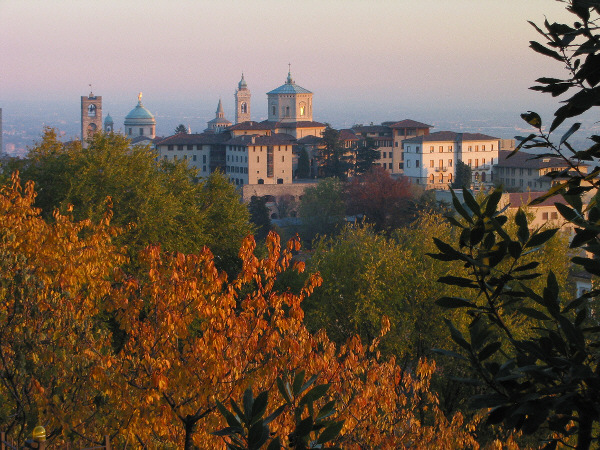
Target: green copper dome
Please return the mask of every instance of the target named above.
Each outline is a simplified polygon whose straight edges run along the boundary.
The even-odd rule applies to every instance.
[[[112,118],[109,113],[105,118],[104,123],[105,125],[112,124],[114,123]]]
[[[138,103],[136,107],[125,117],[125,126],[132,125],[146,125],[155,124],[155,119],[152,113],[147,109],[143,105],[141,100],[142,94],[140,93],[138,97]]]

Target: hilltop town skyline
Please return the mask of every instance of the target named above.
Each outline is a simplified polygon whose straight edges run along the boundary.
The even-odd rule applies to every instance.
[[[7,0],[0,3],[0,52],[3,56],[3,68],[0,74],[0,105],[4,110],[4,133],[22,133],[24,122],[29,122],[26,140],[30,145],[46,125],[58,127],[66,137],[76,137],[79,124],[79,97],[88,93],[90,83],[94,92],[103,96],[105,111],[114,117],[117,131],[126,113],[135,106],[137,94],[142,90],[147,107],[157,116],[157,134],[167,136],[179,122],[199,132],[214,115],[218,100],[222,99],[226,117],[233,119],[233,93],[242,71],[252,91],[252,120],[266,119],[266,92],[285,81],[289,62],[296,81],[315,93],[315,119],[342,128],[357,124],[414,118],[444,129],[487,132],[502,137],[513,137],[523,126],[518,114],[531,108],[547,116],[553,111],[554,99],[528,90],[536,77],[560,72],[561,67],[527,48],[528,41],[539,37],[526,20],[541,21],[544,14],[556,21],[566,14],[561,3],[545,0],[490,2],[428,0],[423,2],[379,1],[376,8],[363,0],[287,3],[268,0],[252,2],[152,2],[84,2],[65,0],[44,2]]]

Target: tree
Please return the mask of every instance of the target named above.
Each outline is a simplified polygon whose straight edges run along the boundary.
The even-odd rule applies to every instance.
[[[308,153],[306,149],[302,147],[299,152],[298,159],[298,164],[296,172],[296,177],[301,179],[310,177],[310,162]]]
[[[597,347],[600,329],[592,311],[600,296],[600,289],[594,285],[591,291],[573,300],[561,290],[554,272],[548,272],[542,291],[531,289],[529,280],[540,277],[537,260],[523,264],[522,257],[532,252],[556,233],[556,229],[530,229],[525,212],[518,212],[514,220],[518,231],[515,239],[504,230],[508,220],[498,208],[501,192],[497,189],[478,203],[466,190],[464,206],[454,197],[454,204],[460,217],[451,221],[462,230],[458,248],[436,240],[439,251],[434,257],[446,261],[462,261],[471,273],[468,277],[446,277],[440,280],[448,284],[465,286],[474,292],[469,298],[440,298],[437,303],[450,308],[466,308],[472,317],[468,336],[449,323],[452,338],[463,350],[461,357],[469,362],[481,376],[479,382],[489,390],[473,400],[475,407],[491,408],[488,423],[500,423],[528,434],[545,431],[548,448],[556,448],[559,442],[582,450],[598,445],[600,414],[600,366]],[[598,166],[588,175],[579,169],[577,161],[592,161],[600,156],[600,137],[592,135],[592,147],[577,152],[568,140],[582,125],[574,122],[556,144],[551,135],[566,119],[577,116],[598,105],[600,41],[597,25],[600,14],[598,2],[567,1],[567,9],[576,17],[573,25],[545,21],[543,29],[532,23],[535,29],[547,40],[546,45],[531,40],[531,49],[560,61],[570,73],[566,79],[540,78],[532,89],[558,96],[572,89],[577,90],[557,111],[548,132],[543,128],[541,116],[531,110],[521,116],[536,131],[521,139],[513,154],[524,148],[547,148],[548,152],[537,157],[560,156],[572,170],[550,173],[557,182],[546,194],[531,203],[540,202],[555,195],[561,195],[568,204],[554,203],[565,220],[573,225],[575,232],[570,247],[586,251],[572,258],[572,262],[593,277],[600,276],[600,229],[597,222],[600,217]],[[505,319],[509,311],[515,311],[530,335],[519,339]],[[584,206],[583,195],[593,198]]]
[[[188,134],[188,129],[184,124],[180,124],[175,128],[174,133],[175,134],[181,133],[185,134]]]
[[[446,417],[437,406],[437,399],[428,386],[436,365],[423,361],[407,372],[394,361],[376,358],[377,340],[366,347],[356,336],[337,348],[322,332],[312,336],[303,324],[302,302],[320,282],[318,275],[311,275],[299,294],[274,290],[276,276],[292,266],[292,253],[299,249],[299,240],[291,241],[282,249],[275,233],[268,236],[266,257],[256,258],[254,239],[247,237],[240,248],[242,271],[231,280],[215,267],[215,260],[207,247],[197,254],[169,253],[150,245],[140,255],[141,270],[132,276],[122,264],[125,252],[111,241],[118,231],[109,226],[110,212],[98,225],[88,220],[76,222],[57,212],[49,225],[33,206],[35,195],[32,182],[23,191],[15,176],[13,184],[0,190],[0,296],[0,400],[0,428],[13,440],[43,421],[51,445],[77,444],[94,445],[102,434],[111,435],[115,447],[138,446],[148,448],[218,448],[222,441],[209,432],[223,428],[226,424],[217,413],[218,404],[241,398],[250,385],[259,392],[270,389],[279,379],[289,380],[290,371],[316,374],[315,385],[328,385],[327,394],[339,407],[336,422],[345,422],[337,440],[343,448],[462,447],[476,444],[461,414]],[[327,409],[328,399],[313,395],[313,410],[305,407],[298,395],[306,382],[296,375],[292,384],[292,405],[268,425],[285,445],[306,443],[306,415]],[[418,409],[432,412],[425,423],[419,415]],[[303,406],[299,422],[295,406]],[[389,326],[384,318],[382,334]],[[111,324],[102,319],[110,314]]]
[[[299,214],[302,221],[301,232],[304,241],[309,243],[318,235],[332,235],[336,233],[340,226],[344,223],[345,217],[345,206],[343,198],[343,184],[337,179],[333,178],[329,178],[320,181],[313,187],[306,188],[300,202],[299,209]]]
[[[155,160],[156,156],[148,147],[131,146],[126,138],[118,134],[96,133],[86,149],[77,142],[63,144],[57,140],[54,130],[47,129],[40,144],[31,149],[23,164],[22,179],[35,181],[39,191],[36,204],[50,221],[55,208],[66,214],[71,204],[75,220],[88,219],[98,222],[104,216],[108,197],[113,206],[113,223],[127,230],[117,240],[127,244],[133,258],[146,245],[159,243],[168,251],[198,252],[204,245],[209,245],[217,255],[226,258],[236,257],[241,240],[252,231],[247,210],[232,187],[222,175],[216,173],[198,182],[194,171],[186,166],[184,162]]]
[[[412,189],[409,181],[404,177],[393,179],[387,171],[381,167],[376,166],[371,168],[369,172],[361,176],[353,178],[346,187],[345,192],[348,213],[352,215],[362,215],[367,222],[373,224],[375,231],[390,230],[409,220],[414,217],[407,217],[415,212],[410,210],[412,195]]]
[[[354,175],[361,175],[367,173],[374,167],[374,163],[380,158],[380,154],[373,138],[368,137],[362,142],[360,142],[358,147],[356,150],[356,156],[354,168]]]
[[[323,147],[319,148],[319,153],[317,159],[319,166],[319,170],[323,177],[334,177],[342,180],[346,180],[349,171],[351,167],[350,161],[351,155],[348,155],[346,150],[341,143],[339,131],[332,128],[327,124],[322,136],[323,140]]]
[[[457,189],[470,188],[472,181],[472,172],[471,167],[466,164],[461,160],[457,160],[456,165],[456,169],[455,178],[452,184],[452,189]]]
[[[250,203],[247,205],[250,213],[250,221],[255,225],[256,229],[255,236],[258,241],[263,241],[267,236],[271,228],[271,220],[269,210],[266,205],[268,196],[252,196]]]

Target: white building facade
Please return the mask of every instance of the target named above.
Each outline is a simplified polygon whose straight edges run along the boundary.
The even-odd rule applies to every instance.
[[[461,161],[470,167],[472,172],[472,183],[492,184],[492,166],[498,162],[499,139],[494,137],[478,133],[458,133],[447,131],[441,131],[409,139],[403,141],[404,175],[408,177],[412,183],[422,185],[429,189],[446,189],[456,178],[456,162]]]

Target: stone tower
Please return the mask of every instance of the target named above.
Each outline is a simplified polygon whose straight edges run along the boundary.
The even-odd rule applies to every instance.
[[[251,94],[246,82],[242,72],[242,76],[235,94],[236,111],[235,116],[235,124],[251,120],[250,108],[250,104]]]
[[[83,146],[87,148],[87,139],[91,138],[96,131],[101,130],[103,125],[102,118],[102,96],[95,96],[92,92],[87,96],[81,96],[81,137]]]

